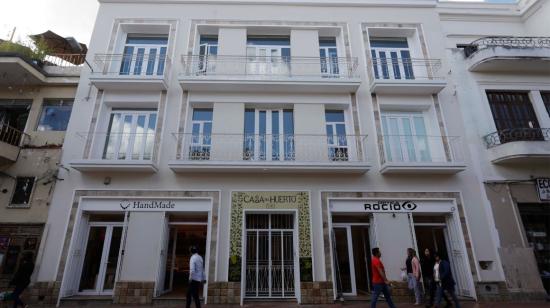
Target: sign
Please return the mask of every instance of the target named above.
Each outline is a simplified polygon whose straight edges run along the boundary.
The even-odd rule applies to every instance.
[[[116,211],[120,212],[131,211],[138,211],[142,212],[146,211],[155,212],[165,212],[169,211],[188,212],[199,212],[210,211],[212,207],[212,203],[211,199],[181,198],[102,198],[83,198],[80,205],[80,209],[87,211]]]
[[[307,198],[307,193],[301,192],[266,192],[233,192],[233,203],[240,204],[243,208],[250,209],[297,209],[300,205],[305,204],[309,207],[309,200],[303,200]]]
[[[540,178],[536,179],[536,186],[539,198],[540,201],[545,202],[550,202],[550,178]]]
[[[364,204],[365,211],[389,212],[411,212],[418,208],[418,205],[412,201],[376,201],[374,202],[368,202]]]
[[[159,210],[174,209],[176,204],[171,200],[122,200],[119,205],[122,210],[134,210],[157,209]]]

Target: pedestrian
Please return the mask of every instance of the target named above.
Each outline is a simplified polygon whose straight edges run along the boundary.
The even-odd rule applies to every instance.
[[[371,301],[371,308],[375,308],[380,294],[381,293],[383,294],[389,307],[391,308],[395,308],[394,304],[391,297],[390,290],[391,285],[387,278],[384,266],[381,260],[381,253],[379,248],[373,248],[371,252],[372,252],[372,260],[371,264],[372,278],[372,283],[373,289]]]
[[[201,284],[206,282],[205,278],[203,258],[199,255],[197,246],[193,246],[189,249],[192,255],[190,259],[189,286],[187,291],[186,302],[186,307],[190,308],[192,299],[193,299],[195,303],[195,307],[200,308],[201,306],[200,304],[199,291]]]
[[[411,248],[407,248],[407,258],[405,263],[406,267],[401,270],[406,270],[407,274],[408,288],[414,292],[415,298],[415,306],[421,305],[422,297],[420,280],[421,276],[421,272],[420,263],[416,254],[415,250]]]
[[[10,282],[10,284],[15,286],[12,296],[14,301],[13,308],[21,306],[25,308],[29,306],[24,304],[20,297],[21,295],[30,283],[30,279],[32,274],[34,270],[33,255],[30,251],[23,256],[23,257],[20,265],[14,276]]]
[[[446,292],[449,294],[453,301],[456,308],[460,308],[459,302],[455,292],[455,282],[451,270],[449,262],[441,259],[440,255],[438,253],[434,253],[434,257],[436,262],[434,266],[434,280],[437,284],[436,299],[435,307],[440,308],[442,298]],[[451,305],[448,301],[446,307],[451,307]]]
[[[435,299],[436,290],[437,286],[434,280],[434,272],[435,260],[429,248],[424,249],[424,254],[421,259],[421,263],[422,275],[424,281],[424,285],[426,289],[426,296],[428,299],[426,304],[426,308],[432,307],[434,303]],[[447,307],[451,305],[449,300],[445,293],[443,293],[443,298],[447,304]]]

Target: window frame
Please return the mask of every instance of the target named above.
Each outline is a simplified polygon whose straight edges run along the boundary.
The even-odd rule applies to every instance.
[[[36,124],[35,131],[40,132],[66,132],[74,106],[74,98],[45,98],[42,103],[41,107],[41,111]],[[70,104],[71,108],[71,109],[67,123],[64,130],[40,130],[41,121],[44,114],[45,108],[43,107],[49,107],[53,106],[58,107],[63,107],[67,105]],[[46,104],[56,103],[55,105],[48,105]],[[57,104],[58,101],[59,104]]]
[[[37,178],[36,176],[16,176],[14,181],[13,190],[9,200],[8,208],[30,208],[34,194],[35,188],[36,188]],[[15,195],[17,190],[18,181],[19,179],[23,179],[26,178],[33,178],[31,190],[29,193],[28,197],[28,201],[25,205],[25,203],[13,203],[13,199]]]

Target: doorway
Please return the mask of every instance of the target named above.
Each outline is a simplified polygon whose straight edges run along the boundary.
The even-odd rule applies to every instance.
[[[186,296],[188,285],[189,287],[189,261],[191,257],[190,246],[197,246],[199,255],[203,257],[204,265],[206,266],[207,223],[175,223],[170,223],[165,267],[165,271],[163,283],[162,294],[166,297],[170,297],[181,298]],[[203,290],[201,285],[200,295],[202,299]]]
[[[334,240],[333,244],[334,248],[333,254],[334,254],[336,269],[336,285],[338,293],[344,296],[367,296],[370,291],[370,285],[371,277],[370,268],[371,260],[369,230],[368,225],[359,223],[355,224],[335,223],[333,227]]]
[[[119,260],[121,243],[123,231],[123,225],[120,223],[90,223],[87,236],[87,240],[78,291],[81,295],[112,295],[114,287]]]

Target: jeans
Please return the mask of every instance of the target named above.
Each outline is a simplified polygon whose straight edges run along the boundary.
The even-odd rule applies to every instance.
[[[26,286],[16,286],[12,294],[12,295],[14,302],[13,307],[16,308],[19,306],[23,306],[24,307],[25,305],[21,299],[20,300],[20,296],[26,288]]]
[[[447,291],[451,297],[452,301],[453,301],[456,308],[460,308],[460,305],[457,297],[455,293],[454,288],[448,289],[443,288],[441,284],[439,283],[438,282],[437,287],[436,298],[435,307],[439,308],[441,303],[442,297],[446,296],[444,291]],[[449,305],[449,302],[447,302],[447,305]]]
[[[422,299],[420,281],[418,281],[414,275],[415,274],[409,273],[408,276],[409,282],[409,286],[412,287],[413,292],[414,290],[415,299],[415,303],[417,304],[421,303]]]
[[[375,308],[380,294],[381,293],[383,294],[389,307],[391,308],[395,308],[395,306],[391,298],[389,287],[384,283],[377,283],[373,284],[373,289],[371,301],[371,308]]]
[[[193,280],[191,280],[187,291],[186,302],[186,307],[189,308],[191,307],[191,303],[192,299],[194,300],[196,308],[200,308],[201,307],[199,295],[199,291],[201,283],[201,282]]]
[[[433,305],[436,298],[437,283],[434,281],[433,277],[427,277],[429,278],[425,278],[425,285],[427,290],[426,295],[429,299],[427,302],[429,306]],[[443,292],[442,298],[449,306],[451,302],[445,293]]]

